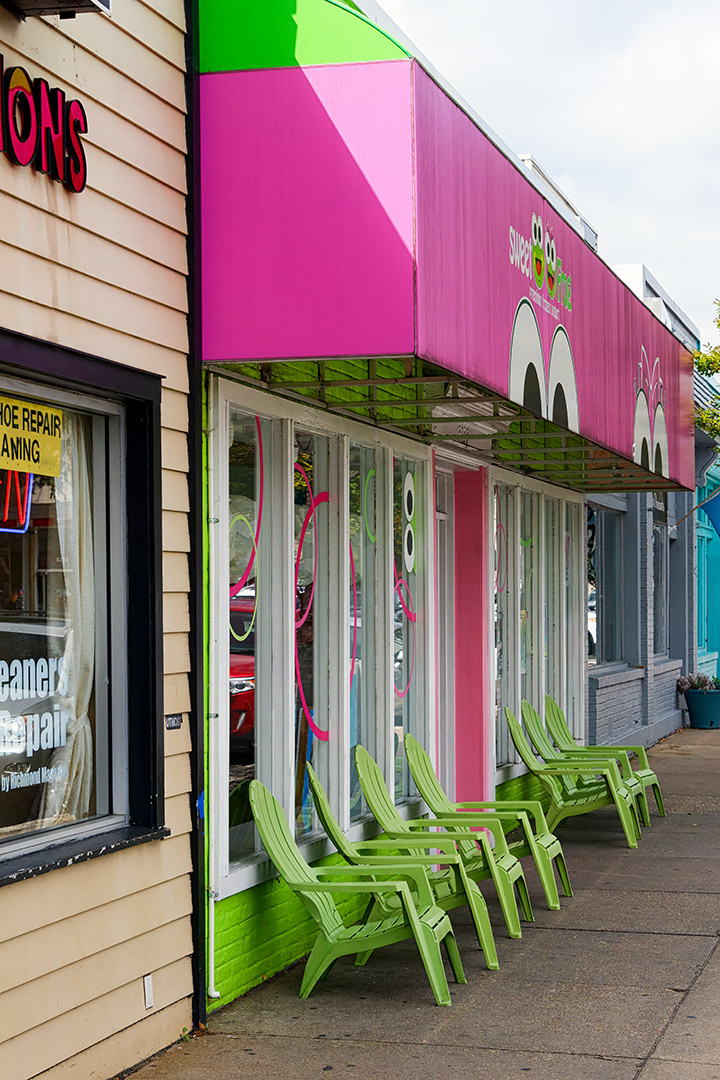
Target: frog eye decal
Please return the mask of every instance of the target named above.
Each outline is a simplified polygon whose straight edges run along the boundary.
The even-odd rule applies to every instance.
[[[645,392],[641,390],[637,393],[634,428],[633,460],[646,470],[650,471],[651,450],[652,442],[648,402]]]
[[[575,432],[579,432],[578,396],[573,354],[568,335],[564,327],[558,326],[554,333],[551,345],[548,376],[547,413],[548,419],[559,426]]]
[[[542,218],[533,213],[532,220],[532,242],[533,246],[532,255],[534,277],[537,288],[540,289],[543,285],[545,269],[543,235],[544,236]]]
[[[544,362],[538,322],[532,305],[528,299],[522,299],[516,311],[511,339],[509,373],[509,398],[513,401],[520,403],[537,415],[546,416],[546,386]]]
[[[408,574],[413,572],[415,564],[415,545],[414,522],[416,505],[414,477],[409,471],[405,476],[403,486],[403,510],[406,522],[403,534],[403,555],[405,567]]]
[[[653,426],[653,459],[651,465],[652,469],[659,475],[666,475],[668,460],[668,434],[663,404],[658,403],[655,412]]]
[[[553,299],[555,298],[557,284],[556,269],[556,251],[555,238],[546,229],[545,242],[545,250],[546,272],[547,289],[549,297]]]

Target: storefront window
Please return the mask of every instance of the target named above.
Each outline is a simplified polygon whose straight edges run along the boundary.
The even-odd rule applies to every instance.
[[[423,488],[426,464],[422,457],[394,456],[392,447],[368,438],[366,428],[329,418],[322,431],[308,425],[307,411],[219,380],[211,385],[209,428],[216,432],[211,449],[209,574],[212,588],[209,711],[213,721],[210,740],[210,783],[213,805],[212,876],[220,895],[226,895],[266,877],[268,869],[249,809],[249,783],[254,776],[269,786],[285,808],[297,838],[313,856],[323,853],[324,836],[314,809],[308,766],[317,773],[343,829],[367,816],[354,765],[354,747],[360,743],[376,758],[400,800],[413,794],[402,743],[408,730],[426,742],[427,621],[425,611]],[[223,600],[229,586],[229,610]]]
[[[511,752],[508,731],[504,716],[504,708],[516,706],[513,690],[513,604],[511,598],[514,592],[514,552],[516,539],[514,491],[506,485],[498,483],[494,487],[494,531],[495,677],[496,762],[503,765],[509,761]]]
[[[349,683],[350,758],[350,820],[356,820],[367,812],[360,787],[354,760],[354,746],[363,744],[374,757],[377,753],[373,713],[377,693],[376,636],[378,575],[377,554],[385,543],[377,513],[378,463],[375,450],[351,443],[350,450],[348,487],[350,544],[349,603],[350,620],[349,633],[350,668]]]
[[[256,645],[259,625],[259,606],[263,596],[262,578],[265,571],[259,551],[263,524],[263,511],[266,498],[263,439],[264,422],[232,409],[229,420],[230,438],[228,459],[229,559],[229,780],[228,799],[230,860],[234,861],[255,850],[255,834],[248,798],[249,783],[256,773],[256,722],[263,690],[258,686]]]
[[[124,651],[119,646],[113,672],[109,665],[109,623],[120,631],[125,624],[120,597],[124,579],[123,565],[112,567],[114,586],[108,580],[108,518],[111,512],[122,537],[123,525],[116,512],[123,486],[116,477],[110,503],[107,470],[109,418],[29,397],[0,399],[2,419],[2,466],[0,470],[0,839],[7,840],[85,822],[126,809],[126,793],[122,776],[125,750],[119,743],[113,751],[109,719],[114,677],[122,683]],[[6,467],[9,457],[22,458],[27,450],[37,471]],[[27,438],[12,435],[23,426],[32,432]],[[118,438],[119,419],[113,418],[113,438]],[[117,715],[117,729],[122,732],[122,716]],[[113,595],[118,607],[109,606]]]
[[[396,458],[393,467],[393,570],[394,576],[393,617],[394,621],[392,650],[394,679],[394,740],[395,762],[395,797],[398,801],[415,791],[405,755],[403,740],[406,732],[418,735],[419,681],[417,669],[419,603],[420,563],[418,536],[423,520],[423,510],[420,504],[421,470],[418,462]]]
[[[560,524],[561,503],[554,499],[546,499],[545,504],[545,598],[543,611],[544,616],[545,664],[545,691],[558,701],[563,696],[562,677],[562,655],[563,643],[562,622],[562,604],[563,598],[561,594],[558,568],[563,552],[563,545]]]
[[[669,630],[668,601],[669,580],[668,573],[669,551],[669,542],[667,522],[667,495],[654,493],[652,497],[653,503],[653,604],[654,650],[656,655],[668,654],[669,648],[668,634]]]
[[[582,531],[580,526],[582,506],[568,503],[565,506],[565,526],[562,556],[565,621],[564,630],[565,702],[565,711],[569,722],[578,721],[580,716],[579,701],[579,679],[578,666],[575,659],[582,644],[578,645],[578,631],[577,616],[579,599],[582,595],[582,546],[580,542]]]
[[[587,632],[588,662],[592,665],[620,660],[622,656],[622,516],[617,512],[599,509],[591,505],[587,509]]]
[[[541,550],[539,523],[539,497],[534,493],[522,492],[521,497],[520,532],[520,580],[519,584],[520,602],[520,696],[537,706],[538,662],[539,612],[540,582],[539,577]]]
[[[301,837],[314,830],[312,800],[306,765],[310,762],[327,790],[328,784],[328,743],[330,736],[328,691],[329,635],[329,580],[330,558],[329,522],[329,440],[325,437],[296,429],[294,440],[294,543],[295,565],[294,587],[295,601],[294,633],[295,687],[294,725],[295,731],[295,810],[296,836]]]
[[[583,583],[580,578],[582,545],[579,502],[523,488],[517,483],[494,482],[495,714],[496,767],[512,765],[517,761],[504,717],[506,705],[518,716],[524,698],[542,713],[545,693],[551,694],[566,712],[569,723],[573,724],[579,710],[579,692],[575,673],[582,647],[577,600]]]

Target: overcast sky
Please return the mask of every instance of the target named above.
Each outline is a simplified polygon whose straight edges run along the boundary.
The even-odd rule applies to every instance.
[[[713,322],[715,297],[720,297],[720,0],[553,0],[379,0],[381,6],[514,152],[532,154],[599,234],[598,253],[610,264],[643,262],[699,329],[703,343],[719,341]]]

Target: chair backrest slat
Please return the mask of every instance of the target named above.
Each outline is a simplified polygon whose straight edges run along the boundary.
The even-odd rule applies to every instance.
[[[258,832],[265,848],[281,877],[290,882],[299,883],[295,890],[310,913],[325,930],[330,932],[343,924],[333,897],[327,893],[303,893],[302,882],[317,882],[317,876],[300,853],[281,805],[268,789],[258,779],[250,782],[249,798]]]
[[[355,748],[355,758],[359,780],[366,800],[371,811],[383,830],[387,832],[406,831],[406,824],[396,809],[386,785],[380,768],[366,749],[358,743]]]
[[[311,765],[307,763],[307,772],[312,793],[314,806],[323,828],[338,851],[350,862],[354,862],[353,850],[337,821],[333,813],[326,793]]]
[[[549,732],[554,741],[561,750],[570,751],[577,749],[578,745],[573,737],[561,707],[547,694],[545,700],[545,721]]]
[[[438,780],[431,759],[418,740],[407,733],[404,740],[407,758],[415,782],[422,797],[432,812],[438,817],[455,813],[455,808]],[[461,853],[466,859],[477,857],[479,852],[475,839],[458,837],[456,842]],[[456,832],[452,827],[447,827],[448,831]]]
[[[514,745],[523,762],[530,771],[536,775],[538,774],[538,762],[534,755],[520,724],[510,709],[506,706],[505,711],[506,719]],[[542,775],[541,780],[556,801],[562,801],[562,789],[556,778],[546,775]]]

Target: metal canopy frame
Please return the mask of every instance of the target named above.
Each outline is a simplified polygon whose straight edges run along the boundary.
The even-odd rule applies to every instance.
[[[347,416],[424,443],[457,449],[485,464],[496,465],[579,492],[611,492],[685,490],[679,484],[551,422],[472,381],[414,356],[287,360],[268,360],[207,365],[208,369],[259,389],[336,414]]]

